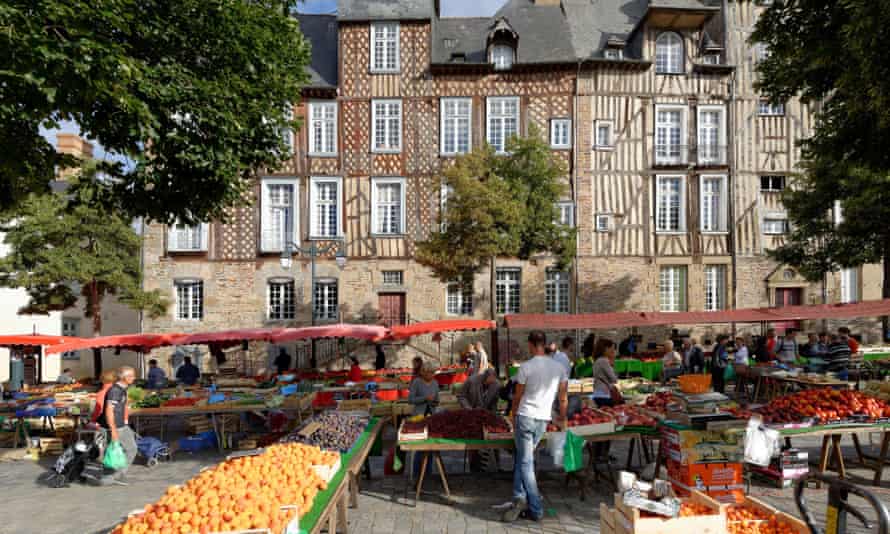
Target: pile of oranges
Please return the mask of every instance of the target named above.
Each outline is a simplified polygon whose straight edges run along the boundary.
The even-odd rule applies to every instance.
[[[312,469],[312,465],[334,465],[339,457],[337,453],[325,452],[316,447],[295,443],[271,445],[263,454],[233,459],[201,472],[182,486],[171,486],[156,504],[148,504],[142,514],[132,516],[113,530],[111,534],[195,534],[269,528],[274,533],[280,533],[294,516],[303,517],[311,508],[316,494],[328,485]]]
[[[797,531],[787,523],[781,521],[774,516],[760,509],[745,505],[734,505],[726,508],[727,520],[727,525],[729,534],[793,534]]]
[[[679,517],[687,517],[705,515],[714,515],[719,513],[719,512],[699,503],[691,502],[682,502],[679,513]]]

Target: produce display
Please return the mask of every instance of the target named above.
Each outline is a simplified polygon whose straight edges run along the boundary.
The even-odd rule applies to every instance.
[[[727,529],[730,534],[793,534],[795,531],[792,526],[779,520],[771,514],[766,513],[764,510],[745,505],[733,505],[726,508],[727,522]]]
[[[679,512],[679,517],[686,517],[706,515],[714,515],[719,514],[719,511],[710,508],[702,504],[687,501],[682,503]]]
[[[407,434],[414,434],[421,433],[425,430],[427,426],[424,421],[407,421],[403,422],[402,431]]]
[[[501,417],[486,410],[475,409],[477,410],[459,410],[437,413],[427,418],[426,422],[430,438],[464,439],[483,440],[483,427],[487,425],[492,426],[502,423]]]
[[[136,408],[156,408],[162,406],[168,399],[168,397],[164,395],[155,393],[145,395],[140,399],[132,402],[132,406]]]
[[[847,390],[842,391],[824,388],[801,391],[775,399],[768,404],[756,410],[763,416],[765,423],[786,423],[799,422],[809,418],[814,418],[823,423],[846,420],[854,416],[860,416],[872,420],[890,416],[890,404],[860,392]]]
[[[571,416],[568,421],[568,426],[572,427],[612,422],[612,417],[589,407],[584,407],[577,413]]]
[[[601,407],[600,410],[612,416],[617,425],[625,426],[648,427],[656,427],[657,421],[637,407],[632,405],[619,405],[611,407]]]
[[[648,397],[643,405],[647,409],[660,413],[666,413],[666,406],[673,401],[673,397],[672,393],[668,391],[660,392],[652,394]]]
[[[270,528],[272,532],[279,533],[294,516],[303,516],[311,509],[315,495],[327,485],[313,470],[312,465],[326,465],[331,460],[330,455],[315,447],[298,444],[282,444],[269,447],[262,455],[237,458],[203,471],[182,486],[171,486],[157,503],[145,506],[143,513],[129,517],[124,523],[114,528],[112,534],[228,532],[241,530]],[[294,506],[295,509],[281,510],[282,506]]]
[[[197,397],[175,397],[177,398],[172,398],[166,401],[162,404],[162,407],[190,407],[196,405],[200,399]]]
[[[863,390],[864,393],[886,402],[890,402],[890,382],[873,381],[869,381]]]
[[[368,419],[360,416],[335,412],[328,412],[323,414],[316,415],[306,421],[302,427],[283,438],[282,442],[297,442],[316,446],[326,450],[345,452],[349,451],[367,427]]]

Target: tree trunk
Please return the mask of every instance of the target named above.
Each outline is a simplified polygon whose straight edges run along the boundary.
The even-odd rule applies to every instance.
[[[496,257],[493,256],[490,260],[490,313],[492,321],[497,321],[496,294]],[[492,343],[491,352],[494,363],[496,375],[500,377],[500,361],[499,344],[495,330],[491,338]]]
[[[890,236],[887,236],[884,240],[884,266],[884,279],[881,283],[881,298],[890,298]],[[884,315],[881,319],[881,344],[887,341],[888,330],[890,330],[890,317]]]
[[[88,308],[92,314],[93,332],[93,337],[100,337],[102,328],[101,309],[100,297],[97,283],[93,281],[90,288],[88,299]],[[102,352],[101,348],[93,348],[93,357],[94,377],[98,380],[100,377],[103,369],[102,360]]]

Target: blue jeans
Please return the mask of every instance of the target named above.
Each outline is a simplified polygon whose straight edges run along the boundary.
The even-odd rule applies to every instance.
[[[536,480],[534,460],[534,451],[547,428],[547,421],[519,415],[516,417],[515,438],[514,475],[513,495],[514,499],[524,499],[527,503],[529,512],[537,519],[543,516],[543,507]]]

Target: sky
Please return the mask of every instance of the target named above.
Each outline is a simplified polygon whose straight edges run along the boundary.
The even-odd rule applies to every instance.
[[[453,17],[457,16],[468,17],[476,17],[491,16],[504,4],[506,0],[441,0],[442,12],[442,17]],[[336,0],[304,0],[298,8],[301,13],[328,14],[333,14],[336,10]]]

